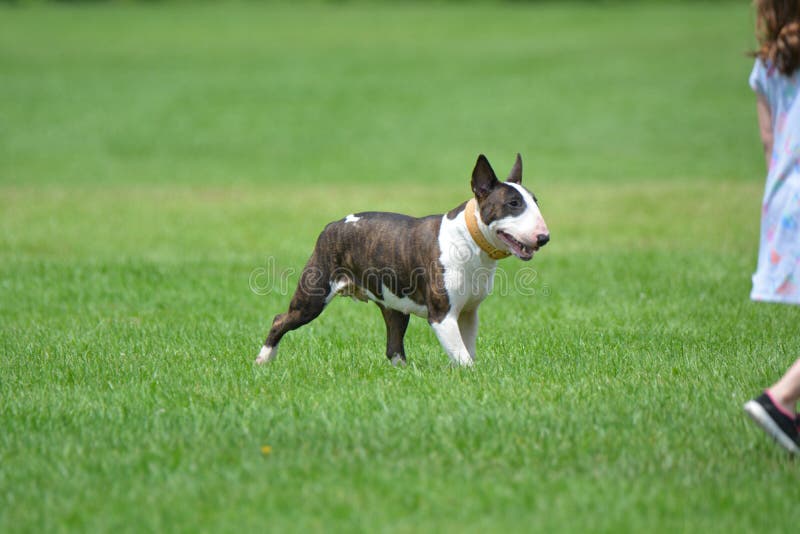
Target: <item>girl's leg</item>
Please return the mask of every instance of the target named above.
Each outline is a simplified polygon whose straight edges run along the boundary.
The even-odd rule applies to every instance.
[[[751,400],[744,404],[744,409],[751,419],[783,447],[794,454],[800,454],[800,436],[795,408],[800,395],[800,359],[798,359],[775,384],[758,397]]]
[[[775,384],[771,386],[768,390],[774,402],[779,404],[780,407],[792,413],[796,413],[796,405],[800,397],[800,359],[798,359]]]

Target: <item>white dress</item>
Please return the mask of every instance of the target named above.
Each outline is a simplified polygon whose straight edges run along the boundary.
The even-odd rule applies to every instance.
[[[783,76],[777,69],[757,59],[749,79],[750,86],[756,92],[764,95],[769,103],[772,117],[773,137],[773,149],[770,159],[763,202],[759,252],[757,269],[752,278],[753,284],[751,295],[752,300],[800,304],[800,100],[796,98],[800,87],[800,80],[796,71],[791,77]]]

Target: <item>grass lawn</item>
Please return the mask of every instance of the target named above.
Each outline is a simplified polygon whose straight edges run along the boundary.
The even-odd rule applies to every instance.
[[[745,4],[611,5],[281,5],[104,5],[0,7],[0,532],[186,531],[499,532],[794,532],[798,522],[797,466],[747,421],[740,405],[777,377],[800,352],[799,309],[751,303],[747,297],[756,255],[764,166],[759,150],[753,97],[746,86],[752,17]],[[250,289],[252,276],[269,266],[286,273],[290,290],[324,223],[352,212],[368,209],[441,214],[469,196],[468,175],[480,151],[505,175],[517,150],[524,155],[526,184],[536,192],[554,239],[531,264],[504,259],[501,273],[511,280],[522,266],[536,268],[533,296],[508,288],[482,305],[478,363],[472,370],[453,369],[424,320],[413,319],[405,342],[410,364],[400,370],[385,363],[383,324],[376,307],[338,298],[316,322],[284,338],[277,362],[261,368],[252,364],[272,318],[289,304],[280,279],[260,293]]]

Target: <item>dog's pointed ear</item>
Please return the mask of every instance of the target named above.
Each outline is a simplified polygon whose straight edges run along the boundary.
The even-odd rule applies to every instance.
[[[476,164],[472,173],[471,186],[476,199],[481,200],[486,197],[499,182],[490,164],[485,156],[482,153],[478,158]]]
[[[510,182],[521,185],[522,175],[522,163],[521,156],[518,152],[515,162],[507,179],[507,182]]]

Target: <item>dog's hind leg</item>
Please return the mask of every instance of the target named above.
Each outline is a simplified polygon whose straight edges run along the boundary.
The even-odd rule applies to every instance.
[[[399,311],[388,308],[376,303],[381,310],[386,325],[387,341],[386,356],[393,365],[405,365],[406,359],[404,348],[404,337],[409,321],[409,315]]]
[[[292,298],[288,311],[274,317],[271,328],[258,356],[255,362],[261,364],[268,362],[275,358],[278,344],[283,336],[288,332],[298,328],[314,320],[323,310],[332,295],[332,290],[327,273],[316,265],[312,256],[301,275],[299,284]]]

